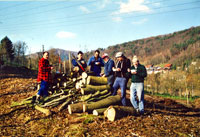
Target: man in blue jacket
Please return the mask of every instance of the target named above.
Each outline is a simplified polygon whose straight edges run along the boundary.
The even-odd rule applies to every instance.
[[[74,69],[78,71],[81,76],[82,72],[84,72],[87,66],[87,64],[85,60],[83,58],[83,52],[81,51],[79,51],[77,55],[77,58],[72,60],[72,62],[73,66],[77,69]]]
[[[105,66],[104,65],[103,59],[98,55],[100,55],[100,51],[98,50],[96,50],[94,56],[92,56],[89,60],[87,64],[89,66],[90,64],[91,68],[90,66],[90,71],[94,72],[95,76],[100,76],[101,71],[101,67]]]
[[[113,89],[112,87],[114,82],[114,73],[112,69],[114,67],[115,67],[114,61],[111,59],[109,57],[107,53],[104,53],[102,57],[104,61],[105,65],[104,63],[104,73],[100,74],[103,76],[101,77],[107,77],[108,83],[109,86],[110,84],[111,90],[112,93]]]

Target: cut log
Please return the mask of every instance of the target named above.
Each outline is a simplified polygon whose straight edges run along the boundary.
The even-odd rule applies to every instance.
[[[106,85],[107,83],[107,78],[105,77],[89,76],[88,76],[87,80],[87,84],[90,85]]]
[[[35,109],[41,111],[39,112],[45,113],[46,117],[47,116],[51,115],[51,111],[49,109],[43,108],[37,105],[36,104]]]
[[[117,96],[110,96],[99,101],[91,103],[92,104],[83,104],[83,112],[90,112],[94,110],[95,109],[104,108],[109,106],[112,105],[116,104],[121,102],[121,99],[119,95],[115,95]]]
[[[115,121],[117,119],[124,117],[124,116],[137,114],[137,112],[133,107],[125,106],[111,106],[106,109],[108,110],[105,110],[104,115],[104,116],[108,118],[108,120],[113,121]]]
[[[84,112],[83,111],[83,103],[75,103],[77,104],[72,104],[68,105],[68,110],[69,114],[76,113]]]
[[[99,116],[97,115],[103,115],[105,110],[108,108],[99,108],[101,109],[97,109],[93,110],[92,114],[93,112],[93,115]]]
[[[68,98],[59,108],[58,110],[61,111],[64,109],[65,109],[66,106],[71,102],[72,98]]]
[[[88,76],[89,75],[85,72],[83,72],[82,75],[82,79],[86,79]]]
[[[108,85],[101,85],[97,86],[91,85],[86,85],[86,87],[85,88],[81,88],[81,94],[83,95],[95,93],[96,91],[109,90],[110,90],[110,86]]]

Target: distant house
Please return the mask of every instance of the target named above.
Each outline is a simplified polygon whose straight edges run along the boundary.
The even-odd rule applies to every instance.
[[[172,64],[165,64],[164,66],[164,70],[170,70],[172,68]]]
[[[152,74],[154,71],[154,69],[153,65],[147,65],[146,67],[145,65],[147,72],[147,74]]]

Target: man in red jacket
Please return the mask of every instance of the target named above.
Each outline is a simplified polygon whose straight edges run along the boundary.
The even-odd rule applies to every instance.
[[[39,62],[38,76],[37,81],[40,82],[41,82],[39,92],[38,90],[37,97],[37,101],[39,100],[40,96],[48,96],[48,91],[49,85],[52,80],[51,75],[51,70],[54,68],[50,66],[49,63],[48,59],[49,57],[49,53],[45,51],[44,53],[43,51],[43,57]]]

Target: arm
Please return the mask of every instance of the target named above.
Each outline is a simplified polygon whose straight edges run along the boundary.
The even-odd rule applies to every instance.
[[[111,74],[112,70],[112,69],[114,66],[114,61],[111,60],[108,66],[108,70],[105,74],[105,76],[109,76]]]
[[[75,59],[72,59],[72,62],[73,66],[78,66],[78,65]]]
[[[83,60],[85,63],[84,64],[82,63],[80,64],[84,67],[82,68],[85,68],[87,67],[87,63],[86,62],[83,58],[82,62]]]
[[[90,65],[94,64],[93,57],[91,57],[88,61],[87,65],[89,66]]]
[[[104,62],[102,58],[100,56],[100,66],[104,67],[102,66],[104,66]]]

